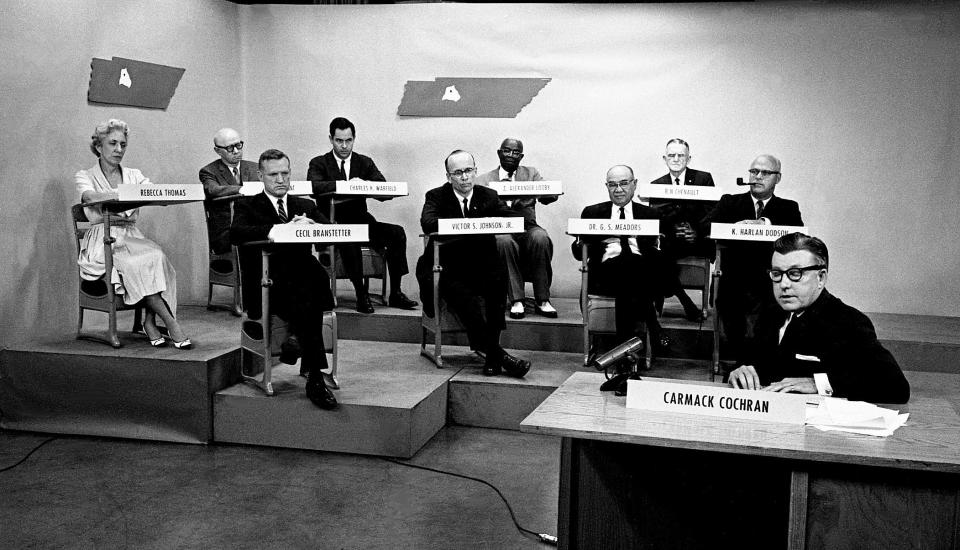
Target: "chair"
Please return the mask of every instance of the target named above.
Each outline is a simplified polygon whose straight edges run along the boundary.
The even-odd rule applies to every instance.
[[[283,319],[270,314],[269,288],[273,285],[270,278],[269,263],[270,251],[262,247],[261,306],[261,317],[257,320],[250,319],[245,310],[242,317],[241,330],[241,375],[245,381],[261,389],[266,395],[271,396],[275,394],[272,383],[273,356],[279,355],[281,345],[288,335],[287,324]],[[335,312],[329,311],[323,313],[323,339],[326,352],[332,353],[331,372],[334,389],[340,387],[337,378],[338,357],[337,334],[337,321]],[[243,246],[251,246],[265,243],[249,243]]]
[[[210,247],[209,251],[208,292],[207,309],[229,311],[235,316],[240,316],[243,312],[241,296],[236,246],[231,248],[230,252],[217,253]],[[214,285],[232,288],[233,300],[229,305],[212,303]],[[214,198],[212,202],[229,202],[232,216],[233,204],[241,195]],[[208,234],[208,240],[211,235],[211,216],[206,200],[204,203]]]
[[[720,346],[721,326],[717,300],[722,272],[721,269],[721,257],[724,246],[720,241],[717,241],[713,277],[713,283],[711,287],[710,300],[710,305],[714,308],[713,317],[713,338],[712,361],[713,371],[714,377],[722,375],[720,364]]]
[[[123,298],[115,293],[114,286],[108,282],[113,266],[113,251],[112,244],[116,241],[110,235],[105,223],[104,242],[104,253],[105,275],[97,280],[89,281],[79,277],[79,288],[77,338],[105,343],[115,348],[121,347],[117,331],[116,311],[135,310],[133,332],[140,332],[142,328],[142,307],[138,305],[128,305],[124,303]],[[75,258],[79,256],[82,239],[93,226],[86,217],[82,203],[71,207],[76,246]],[[105,312],[108,316],[108,329],[106,333],[86,332],[82,330],[85,310]]]
[[[421,315],[421,355],[427,357],[439,368],[443,368],[442,343],[444,333],[467,332],[465,327],[455,313],[447,308],[446,302],[439,297],[439,279],[442,268],[440,261],[440,251],[443,244],[439,238],[433,238],[432,286],[432,292],[434,308],[434,316],[430,317],[423,311]],[[427,333],[433,334],[433,351],[427,348]],[[436,236],[432,235],[423,235],[425,246],[430,236]]]
[[[710,299],[711,279],[711,263],[708,258],[697,256],[686,256],[676,260],[676,263],[679,268],[679,277],[682,289],[701,290],[701,309],[705,314],[712,303]]]
[[[377,249],[361,245],[362,263],[362,275],[364,288],[369,289],[370,279],[379,279],[381,288],[380,299],[383,306],[387,303],[387,274],[385,257],[383,253]],[[327,271],[331,281],[331,290],[336,304],[337,300],[336,291],[338,279],[350,279],[339,253],[334,245],[327,247],[327,252],[320,252],[320,261]],[[331,268],[331,254],[335,259],[335,265]]]

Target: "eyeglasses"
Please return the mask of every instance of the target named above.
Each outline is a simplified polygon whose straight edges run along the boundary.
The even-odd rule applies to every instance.
[[[476,168],[465,168],[465,169],[453,171],[454,172],[448,172],[448,175],[457,178],[461,178],[465,175],[472,175],[476,173]]]
[[[244,145],[244,141],[239,141],[239,142],[232,144],[224,146],[215,145],[216,148],[224,150],[228,152],[236,152],[242,150]]]
[[[517,149],[501,148],[499,151],[505,156],[512,157],[516,157],[518,158],[523,156],[522,150]]]
[[[772,175],[778,175],[782,173],[780,171],[776,171],[755,169],[749,169],[748,172],[751,176],[757,177],[764,178],[768,177]]]
[[[816,271],[827,268],[826,266],[821,264],[806,267],[792,268],[784,271],[772,269],[767,269],[767,274],[772,282],[781,282],[784,273],[791,282],[799,282],[803,277],[805,272],[810,271]]]
[[[616,182],[607,182],[606,185],[608,189],[612,191],[618,188],[625,189],[632,184],[636,182],[635,178],[630,180],[623,180]]]
[[[688,154],[682,153],[673,153],[672,154],[668,154],[664,155],[668,158],[673,159],[679,159],[686,158]]]

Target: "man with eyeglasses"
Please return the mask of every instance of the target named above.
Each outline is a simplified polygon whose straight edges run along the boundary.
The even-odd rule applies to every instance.
[[[223,254],[230,250],[229,230],[231,222],[231,210],[229,202],[212,202],[214,198],[239,194],[243,181],[259,181],[257,163],[242,160],[244,143],[236,130],[229,128],[222,128],[214,135],[214,150],[220,158],[200,169],[199,174],[200,183],[203,185],[206,199],[204,206],[208,214],[208,230],[210,241],[210,247],[214,253]]]
[[[471,349],[485,354],[484,376],[494,376],[505,372],[510,376],[523,377],[530,368],[530,362],[510,355],[500,345],[500,332],[505,329],[504,313],[506,298],[506,269],[499,259],[494,234],[460,236],[443,245],[440,257],[442,270],[439,281],[439,294],[466,327]],[[475,186],[476,170],[475,158],[465,150],[455,150],[445,159],[446,183],[427,192],[421,216],[421,226],[425,234],[438,232],[439,219],[491,217],[519,217],[520,213],[503,207],[496,191],[483,186]],[[432,299],[433,237],[432,236],[418,262],[416,271],[421,293],[424,314],[433,317],[435,306]]]
[[[703,312],[693,302],[682,287],[679,278],[679,269],[676,264],[677,259],[689,256],[707,257],[712,258],[713,254],[712,245],[699,230],[699,223],[716,203],[709,201],[658,199],[650,199],[650,206],[658,211],[661,221],[661,231],[663,235],[660,245],[665,257],[665,265],[671,271],[667,275],[668,287],[664,290],[667,296],[676,295],[684,309],[685,316],[688,320],[697,321],[702,319]],[[688,164],[691,158],[689,144],[680,138],[675,138],[668,141],[663,159],[668,169],[667,174],[651,182],[654,185],[689,186],[714,186],[714,181],[710,173],[689,168]]]
[[[511,304],[509,314],[512,319],[522,319],[525,315],[523,300],[525,296],[524,283],[524,274],[528,275],[533,285],[536,313],[549,318],[558,318],[558,312],[550,302],[550,289],[552,278],[552,266],[553,244],[546,230],[539,226],[536,219],[536,203],[549,204],[557,200],[559,196],[549,195],[538,198],[530,197],[504,201],[504,206],[523,215],[525,232],[521,233],[496,235],[498,252],[507,269],[508,281],[507,299]],[[514,138],[505,138],[497,152],[500,163],[499,167],[476,177],[476,183],[487,187],[490,181],[538,181],[543,179],[536,168],[519,165],[523,155],[523,142]]]
[[[721,263],[721,276],[717,304],[726,344],[723,349],[728,356],[736,360],[741,358],[744,340],[753,333],[753,329],[762,307],[773,303],[773,296],[766,273],[772,251],[772,242],[727,241],[723,245]],[[774,192],[781,178],[781,163],[775,156],[766,154],[756,157],[750,165],[749,174],[750,191],[735,195],[725,194],[711,212],[702,220],[701,229],[702,234],[709,234],[711,223],[733,223],[802,226],[803,222],[798,204],[794,201],[776,196]]]
[[[763,310],[740,366],[730,373],[729,384],[736,388],[801,393],[813,393],[881,403],[906,403],[909,399],[909,385],[894,357],[878,342],[872,322],[862,313],[826,291],[829,266],[827,246],[820,239],[800,233],[792,233],[780,237],[774,245],[768,276],[777,305]]]

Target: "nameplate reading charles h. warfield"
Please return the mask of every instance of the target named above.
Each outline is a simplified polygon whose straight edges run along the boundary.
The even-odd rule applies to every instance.
[[[646,378],[642,380],[628,380],[626,407],[651,411],[690,414],[765,422],[771,422],[804,425],[806,417],[807,395],[734,389],[729,387],[661,382]]]
[[[492,181],[487,185],[501,196],[509,197],[524,196],[562,195],[563,191],[561,181],[555,181],[542,180],[538,181]]]
[[[290,181],[290,189],[288,192],[289,195],[298,196],[310,195],[313,193],[312,182],[308,181]],[[240,190],[240,194],[246,196],[251,196],[263,192],[264,187],[262,181],[244,181]]]
[[[659,234],[659,220],[651,220],[647,219],[633,220],[595,219],[569,218],[567,233],[571,235],[600,235],[615,236],[622,235],[645,236],[655,236]]]
[[[356,180],[343,181],[339,179],[336,183],[336,195],[343,195],[385,196],[404,196],[408,195],[408,191],[407,182],[387,182]]]
[[[788,233],[799,232],[809,234],[808,228],[804,226],[786,226],[776,225],[712,223],[711,228],[710,238],[716,240],[731,240],[752,241],[771,242]]]
[[[204,200],[203,186],[199,184],[124,184],[118,186],[118,200],[122,202],[187,202]]]
[[[524,217],[483,217],[481,218],[455,218],[438,220],[438,235],[496,234],[509,233],[519,233],[524,231]]]
[[[692,200],[711,201],[719,201],[723,193],[718,187],[710,186],[679,186],[655,184],[639,184],[637,187],[636,196],[645,198],[668,199]]]
[[[369,226],[365,224],[308,224],[288,223],[280,225],[275,225],[271,232],[274,236],[274,242],[281,243],[332,243],[369,242]]]

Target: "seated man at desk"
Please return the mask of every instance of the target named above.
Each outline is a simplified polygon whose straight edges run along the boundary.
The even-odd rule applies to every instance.
[[[319,196],[336,192],[336,180],[386,181],[371,158],[354,152],[355,125],[346,118],[337,117],[329,124],[329,140],[332,147],[331,152],[312,158],[309,164],[307,179],[312,182],[314,195],[321,212],[329,213],[331,196]],[[385,258],[390,281],[388,306],[404,309],[413,309],[419,304],[402,293],[401,278],[409,272],[406,255],[406,236],[402,226],[377,221],[368,211],[365,197],[359,197],[336,203],[335,222],[349,224],[369,224],[370,245],[374,248],[385,250]],[[373,313],[374,309],[370,301],[367,289],[363,283],[361,246],[357,244],[346,244],[336,246],[355,290],[357,302],[356,311],[363,313]]]
[[[199,172],[200,182],[203,186],[206,199],[204,206],[208,214],[208,230],[210,241],[210,247],[214,253],[223,254],[230,250],[229,232],[231,221],[231,208],[229,202],[213,202],[211,199],[239,194],[243,181],[254,181],[259,180],[256,163],[242,159],[244,142],[238,132],[230,128],[222,128],[214,136],[214,150],[220,158],[201,168]]]
[[[530,362],[510,355],[500,345],[500,333],[505,327],[504,315],[506,292],[505,269],[498,256],[494,234],[475,234],[454,238],[442,247],[440,257],[442,271],[439,281],[439,293],[466,327],[471,349],[485,354],[484,376],[500,375],[503,370],[510,376],[523,377],[530,368]],[[518,213],[502,207],[497,193],[487,187],[475,186],[476,166],[474,157],[466,151],[455,150],[444,160],[448,183],[427,192],[421,218],[421,227],[425,233],[437,233],[440,218],[517,217]],[[433,239],[437,237],[432,237],[417,265],[417,275],[426,314],[434,314],[435,305],[429,302],[427,296],[432,296]]]
[[[790,233],[779,238],[775,243],[768,274],[777,305],[764,311],[758,319],[754,336],[748,343],[742,365],[730,373],[729,384],[736,388],[830,395],[849,399],[885,403],[904,403],[909,400],[910,388],[895,358],[879,343],[872,322],[862,313],[826,291],[829,266],[827,246],[820,239],[800,233]]]
[[[538,225],[536,218],[536,203],[549,204],[559,199],[555,194],[538,197],[525,197],[504,201],[506,207],[522,214],[524,218],[524,233],[496,235],[498,251],[507,268],[508,280],[508,301],[512,304],[509,314],[512,319],[524,318],[524,273],[528,274],[532,281],[534,293],[536,313],[549,318],[558,318],[558,313],[549,301],[552,271],[553,244],[546,230]],[[535,167],[519,165],[523,156],[523,142],[514,138],[505,138],[497,152],[500,163],[499,167],[476,178],[476,183],[487,187],[490,181],[538,181],[543,179]]]
[[[309,372],[305,395],[317,406],[324,409],[337,408],[337,400],[325,383],[321,371],[328,367],[322,333],[323,312],[333,310],[333,302],[327,274],[313,255],[311,244],[283,244],[273,246],[270,261],[270,274],[273,284],[270,288],[270,302],[271,312],[288,321],[291,331],[298,339],[301,352],[302,370]],[[253,241],[273,241],[272,230],[276,224],[298,224],[330,223],[313,202],[307,199],[288,195],[290,188],[290,161],[286,154],[276,149],[268,149],[261,154],[258,165],[265,191],[256,195],[239,199],[236,204],[230,233],[231,243],[238,245]],[[250,318],[258,320],[261,314],[260,305],[262,257],[259,248],[239,247],[243,300]]]

